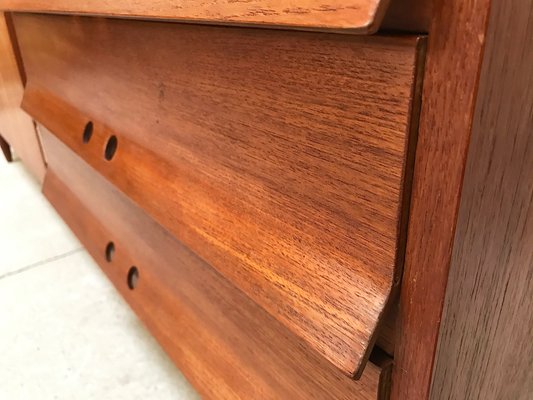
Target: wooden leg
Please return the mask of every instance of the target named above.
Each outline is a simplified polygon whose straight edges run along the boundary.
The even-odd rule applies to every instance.
[[[5,158],[6,158],[7,162],[11,162],[13,161],[11,149],[9,144],[0,134],[0,147]]]

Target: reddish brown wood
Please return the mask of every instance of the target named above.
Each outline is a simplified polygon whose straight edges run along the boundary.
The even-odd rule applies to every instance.
[[[397,400],[419,400],[428,398],[435,352],[445,291],[447,281],[466,156],[471,130],[489,6],[489,1],[456,0],[450,1],[436,1],[433,8],[433,18],[429,36],[419,135],[415,166],[405,267],[401,292],[399,330],[400,341],[396,347],[392,399]]]
[[[387,354],[393,358],[396,344],[402,338],[397,338],[398,334],[397,325],[397,320],[399,313],[399,300],[392,303],[392,304],[387,310],[382,320],[381,325],[379,329],[379,334],[376,341],[376,345]]]
[[[15,20],[29,80],[23,107],[187,245],[323,355],[348,374],[359,374],[372,346],[374,334],[402,264],[402,224],[409,142],[419,51],[417,37],[352,38],[347,36],[64,17],[18,16]],[[114,135],[118,138],[118,150],[110,163],[103,157],[107,139]],[[89,144],[82,141],[83,126],[91,119],[95,129]]]
[[[454,244],[444,312],[432,386],[432,399],[530,400],[533,394],[533,102],[533,1],[511,0],[504,2],[494,2],[489,23],[477,102]]]
[[[11,146],[31,173],[41,182],[44,178],[45,166],[38,139],[32,119],[20,109],[24,88],[19,66],[13,45],[12,36],[4,13],[0,13],[0,134],[4,140],[0,142],[5,155],[11,155]]]
[[[433,0],[426,0],[422,1],[418,0],[392,0],[389,7],[386,12],[381,28],[385,30],[397,30],[415,32],[428,32],[432,14],[432,10]]]
[[[47,13],[85,14],[142,18],[171,19],[181,21],[207,23],[249,25],[304,29],[323,29],[364,34],[372,33],[378,30],[390,0],[295,0],[288,2],[284,0],[249,0],[245,1],[219,0],[200,1],[196,0],[180,0],[178,5],[175,1],[164,0],[146,1],[120,0],[95,0],[91,1],[75,0],[0,0],[0,9],[17,11]],[[409,27],[417,31],[425,26],[429,0],[391,0],[398,4],[395,8],[409,7],[410,13],[395,13],[396,18],[388,20],[387,27]]]
[[[351,380],[290,333],[278,322],[185,247],[48,132],[43,131],[43,140],[49,161],[49,167],[43,190],[45,194],[127,301],[148,327],[181,370],[206,399],[353,399],[364,400],[385,399],[388,383],[380,377],[380,369],[369,362],[360,380]],[[138,267],[139,279],[134,290],[128,289],[127,276],[131,265]],[[111,240],[115,247],[111,262],[107,261],[105,249]]]

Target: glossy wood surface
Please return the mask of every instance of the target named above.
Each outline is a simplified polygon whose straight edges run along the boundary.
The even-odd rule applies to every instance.
[[[32,119],[20,108],[24,91],[22,75],[17,62],[16,49],[13,45],[16,39],[10,29],[8,18],[4,13],[0,13],[0,136],[4,139],[2,149],[6,155],[10,154],[10,145],[29,170],[41,183],[44,178],[45,165],[37,135]]]
[[[205,2],[190,0],[171,1],[167,0],[145,1],[121,0],[95,0],[91,1],[73,0],[0,0],[0,9],[26,12],[80,14],[160,19],[219,24],[258,25],[264,26],[315,30],[322,29],[364,34],[373,33],[378,29],[389,6],[389,0],[289,0],[212,0]],[[431,1],[425,0],[391,0],[394,5],[394,15],[387,19],[387,28],[407,27],[420,32],[427,23],[427,10]],[[405,12],[398,12],[399,8],[409,10]]]
[[[489,23],[479,89],[453,251],[444,312],[434,373],[431,399],[498,400],[530,400],[533,395],[533,73],[533,1],[512,0],[494,3]]]
[[[49,168],[43,188],[45,194],[117,288],[154,335],[173,360],[205,399],[353,399],[364,400],[385,399],[388,383],[380,380],[380,369],[369,362],[360,380],[355,381],[347,377],[289,332],[283,326],[184,246],[53,136],[44,129],[43,135],[45,148],[49,159]],[[139,278],[135,289],[130,290],[127,283],[128,272],[132,264],[138,268]],[[111,240],[115,247],[111,262],[107,261],[105,249]]]
[[[419,52],[417,37],[356,38],[348,36],[65,17],[18,15],[15,21],[29,78],[23,107],[200,256],[347,374],[359,374],[371,349],[377,327],[401,268],[402,216],[412,108]],[[104,147],[113,134],[118,138],[118,149],[112,161],[104,159]],[[95,129],[89,144],[82,141],[82,131],[90,119]]]
[[[408,237],[400,301],[400,316],[398,322],[398,335],[401,339],[396,347],[393,377],[392,400],[426,400],[429,395],[434,360],[451,256],[467,152],[470,137],[490,1],[469,0],[437,1],[433,4],[432,24],[429,35],[426,66],[422,96],[422,104],[409,219]]]

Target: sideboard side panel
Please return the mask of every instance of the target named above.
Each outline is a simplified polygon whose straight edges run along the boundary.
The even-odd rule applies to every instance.
[[[533,110],[533,13],[533,0],[512,0],[505,2],[494,1],[490,19],[477,103],[460,207],[432,387],[431,399],[527,400],[533,393]]]
[[[393,376],[392,400],[426,400],[429,395],[432,372],[449,269],[466,159],[471,132],[490,4],[490,0],[435,0],[432,10],[432,17],[428,42],[418,140],[413,181],[405,262],[401,288],[400,310]]]

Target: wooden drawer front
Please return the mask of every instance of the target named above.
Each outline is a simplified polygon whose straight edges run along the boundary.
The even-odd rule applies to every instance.
[[[334,30],[349,33],[368,34],[377,31],[391,2],[391,8],[384,23],[386,29],[407,29],[420,32],[427,29],[432,0],[290,0],[249,0],[245,1],[225,0],[214,0],[207,2],[195,0],[179,0],[179,7],[174,0],[143,1],[119,0],[111,1],[107,0],[0,0],[0,8],[19,11],[101,15],[173,20],[205,23],[255,25],[286,28]]]
[[[23,107],[186,245],[347,374],[359,374],[371,348],[374,333],[399,272],[398,254],[402,244],[401,221],[411,121],[412,96],[416,83],[419,41],[412,37],[359,39],[347,36],[83,18],[20,15],[15,20],[28,77]],[[111,161],[104,159],[106,144],[113,135],[118,143]],[[85,144],[82,133],[88,121],[92,121],[92,138]]]
[[[385,399],[390,383],[387,371],[369,362],[359,382],[350,379],[288,332],[284,326],[272,317],[185,247],[54,137],[45,130],[43,134],[45,149],[49,157],[49,167],[43,189],[45,194],[124,297],[159,341],[174,361],[205,398],[220,399],[357,399],[364,400]],[[138,269],[138,279],[133,290],[128,287],[128,274],[132,265]],[[115,245],[110,262],[106,259],[106,248],[111,241]]]

